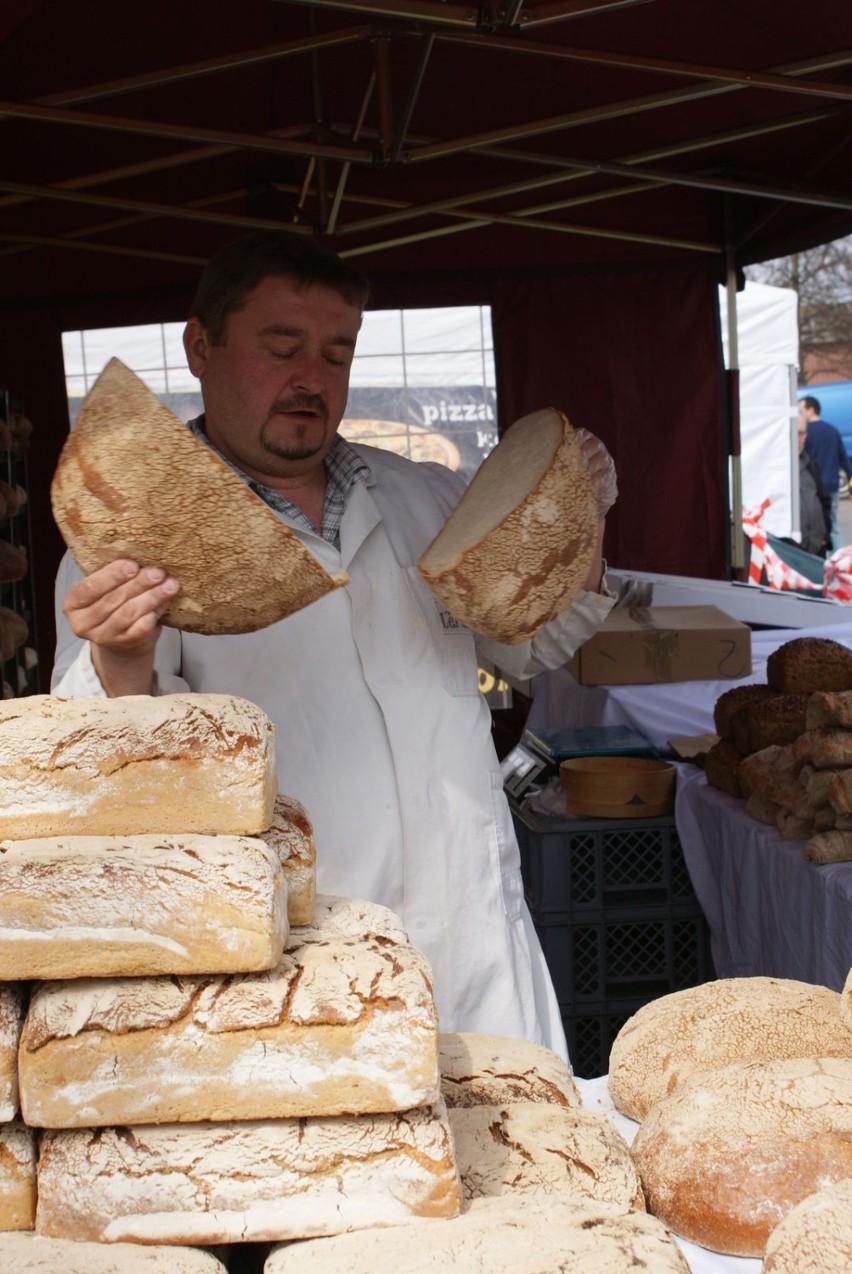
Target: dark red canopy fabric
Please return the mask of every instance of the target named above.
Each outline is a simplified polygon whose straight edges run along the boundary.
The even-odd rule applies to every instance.
[[[412,306],[459,301],[492,305],[502,425],[550,402],[602,435],[616,457],[622,494],[609,522],[606,552],[618,567],[717,577],[729,575],[728,419],[716,315],[716,285],[748,265],[852,232],[852,4],[835,0],[808,7],[792,0],[548,0],[475,7],[432,0],[377,0],[372,4],[210,0],[200,7],[160,0],[109,6],[97,0],[8,0],[0,9],[0,272],[0,382],[24,402],[37,430],[29,480],[44,663],[50,660],[52,577],[62,547],[49,512],[49,482],[67,426],[61,353],[62,329],[182,318],[202,263],[216,246],[253,226],[285,226],[320,236],[372,276],[376,305]]]

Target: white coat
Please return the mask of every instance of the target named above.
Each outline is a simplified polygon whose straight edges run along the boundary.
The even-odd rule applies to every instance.
[[[439,530],[464,487],[460,479],[442,466],[417,464],[374,448],[358,447],[372,475],[351,487],[341,528],[340,548],[295,527],[301,539],[328,568],[345,568],[352,582],[298,613],[256,633],[236,636],[201,636],[164,629],[156,653],[161,692],[185,689],[239,695],[261,706],[275,724],[279,790],[304,802],[315,828],[318,890],[383,903],[401,916],[412,940],[431,960],[441,1029],[490,1032],[542,1042],[566,1055],[561,1020],[547,968],[524,901],[518,850],[492,739],[490,713],[479,688],[474,636],[438,603],[416,569],[416,559]],[[577,603],[528,643],[511,647],[477,639],[480,655],[521,678],[560,664],[599,626],[613,602],[597,594],[581,593]],[[57,608],[59,637],[52,689],[56,694],[103,695],[87,645],[77,641]],[[81,572],[67,555],[57,582],[58,601]]]

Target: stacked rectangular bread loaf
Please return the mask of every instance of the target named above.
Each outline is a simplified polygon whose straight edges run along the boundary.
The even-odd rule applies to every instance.
[[[779,647],[767,660],[767,683],[742,686],[723,693],[715,705],[714,718],[720,742],[707,754],[705,766],[708,784],[746,800],[750,816],[777,827],[786,839],[806,840],[808,856],[819,863],[852,858],[852,652],[835,640],[819,638],[795,638]]]
[[[254,705],[227,696],[188,694],[100,701],[35,697],[0,706],[0,979],[6,983],[6,1068],[9,1086],[0,1170],[0,1227],[79,1241],[210,1245],[249,1240],[287,1240],[458,1212],[461,1196],[450,1126],[440,1091],[437,1018],[427,963],[385,907],[315,896],[314,847],[309,814],[294,800],[277,796],[272,725]],[[21,1158],[30,1206],[3,1213],[4,1165]],[[31,984],[24,1017],[23,982]]]

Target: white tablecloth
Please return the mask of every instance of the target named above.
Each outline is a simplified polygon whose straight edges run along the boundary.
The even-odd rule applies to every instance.
[[[693,1274],[759,1274],[762,1262],[758,1259],[727,1256],[707,1250],[674,1236],[684,1254]],[[631,1145],[639,1125],[616,1111],[608,1094],[607,1076],[599,1078],[575,1080],[586,1108],[605,1115],[622,1134],[627,1142]]]

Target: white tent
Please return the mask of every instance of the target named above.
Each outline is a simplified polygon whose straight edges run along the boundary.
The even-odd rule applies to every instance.
[[[736,296],[737,318],[737,363],[740,369],[740,395],[742,503],[745,508],[758,505],[768,498],[771,502],[764,515],[763,527],[777,536],[799,536],[798,485],[798,445],[796,432],[798,355],[797,293],[793,289],[780,288],[749,281]],[[719,297],[725,365],[730,366],[726,291],[720,287]]]

